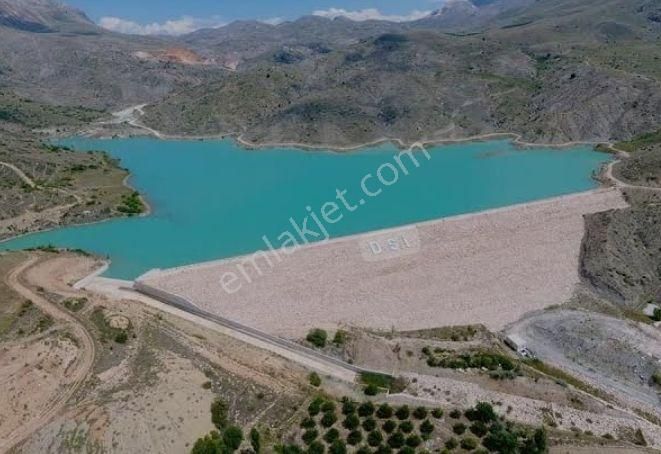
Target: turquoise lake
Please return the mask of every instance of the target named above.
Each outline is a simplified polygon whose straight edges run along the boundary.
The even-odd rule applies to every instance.
[[[120,160],[132,173],[130,184],[145,195],[153,211],[150,216],[119,219],[90,225],[71,227],[30,235],[0,244],[0,249],[16,249],[51,244],[61,247],[80,248],[113,259],[107,277],[132,279],[153,268],[165,268],[243,254],[266,248],[262,238],[265,234],[275,245],[282,231],[291,230],[290,217],[301,222],[309,214],[306,207],[319,214],[323,204],[336,200],[336,190],[346,191],[345,198],[355,211],[343,209],[333,216],[344,215],[340,222],[326,226],[332,237],[347,235],[588,190],[597,186],[592,176],[609,157],[586,146],[558,150],[545,148],[522,149],[507,141],[472,142],[429,148],[429,161],[420,150],[414,153],[420,163],[418,168],[405,156],[401,159],[409,172],[406,176],[394,159],[399,152],[392,144],[349,153],[314,152],[283,148],[254,151],[244,150],[231,141],[167,141],[145,138],[103,140],[75,138],[60,142],[79,150],[102,149]],[[392,166],[399,171],[399,180],[390,186],[382,185],[375,174],[383,163],[388,163],[382,174],[389,182],[393,177]],[[374,176],[365,183],[372,192],[383,190],[377,197],[367,197],[361,187],[361,181],[367,173]]]

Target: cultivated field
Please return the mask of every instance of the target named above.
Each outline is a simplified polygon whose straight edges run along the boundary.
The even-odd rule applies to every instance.
[[[330,328],[347,325],[367,328],[409,330],[480,322],[497,331],[528,312],[569,300],[579,279],[577,272],[580,246],[584,231],[583,215],[626,206],[618,190],[603,189],[554,199],[420,224],[409,227],[344,238],[302,248],[289,255],[270,255],[271,267],[264,256],[252,261],[245,257],[150,273],[138,280],[144,284],[185,298],[202,309],[274,334],[298,337],[314,326]]]

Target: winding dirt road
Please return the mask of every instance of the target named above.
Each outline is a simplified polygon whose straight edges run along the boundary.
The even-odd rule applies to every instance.
[[[37,186],[36,183],[21,170],[19,168],[12,164],[0,161],[0,165],[8,168],[14,172],[23,182],[32,188],[34,188]]]
[[[26,273],[39,262],[39,257],[31,254],[26,260],[15,268],[5,278],[6,284],[24,298],[31,301],[41,310],[63,324],[76,339],[79,345],[79,356],[76,362],[76,367],[72,369],[65,388],[51,399],[48,405],[43,408],[39,414],[5,438],[0,441],[0,452],[5,452],[14,446],[20,443],[33,433],[48,423],[66,404],[75,392],[79,390],[91,372],[94,362],[96,352],[93,337],[80,321],[63,309],[45,299],[31,289],[26,277]]]

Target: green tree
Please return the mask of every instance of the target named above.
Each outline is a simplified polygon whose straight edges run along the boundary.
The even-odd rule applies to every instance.
[[[460,444],[463,450],[471,451],[477,448],[478,444],[478,440],[472,437],[467,437],[463,439],[462,439]]]
[[[319,432],[315,429],[308,429],[303,433],[301,437],[303,441],[306,445],[309,445],[318,438]]]
[[[211,420],[215,427],[222,431],[228,424],[228,406],[226,402],[219,398],[217,398],[212,402],[211,407]]]
[[[359,430],[353,430],[348,434],[347,439],[347,443],[350,445],[355,446],[359,444],[362,441],[363,437],[362,432]]]
[[[351,414],[347,416],[343,422],[343,427],[344,427],[349,430],[353,430],[357,428],[360,424],[360,420],[355,414]]]
[[[434,425],[427,419],[425,420],[424,420],[420,426],[420,431],[423,435],[427,435],[431,434],[434,430]]]
[[[390,433],[394,432],[397,427],[397,424],[393,421],[391,420],[387,420],[383,425],[383,429],[386,433],[390,434]]]
[[[316,398],[312,400],[308,407],[308,411],[309,415],[313,417],[320,413],[322,404],[324,403],[324,399],[320,397],[316,397]]]
[[[466,425],[460,422],[455,424],[452,427],[453,432],[458,435],[462,435],[466,430]]]
[[[327,331],[320,329],[316,328],[311,330],[306,337],[306,340],[314,346],[318,348],[325,348],[328,336]]]
[[[497,421],[498,417],[494,410],[492,405],[486,402],[478,402],[472,412],[473,418],[474,420],[478,420],[487,423],[494,421]]]
[[[410,433],[414,430],[414,426],[412,422],[407,420],[400,423],[399,428],[401,432],[406,433]]]
[[[394,412],[391,406],[386,403],[380,405],[376,411],[377,418],[378,417],[382,419],[387,419],[392,417]]]
[[[334,428],[330,428],[325,434],[323,438],[329,444],[331,444],[337,440],[338,440],[340,435],[338,430]]]
[[[339,331],[336,331],[332,342],[338,347],[344,345],[346,342],[348,335],[347,331],[341,330],[337,330]]]
[[[254,427],[252,427],[250,433],[250,440],[251,446],[253,450],[256,454],[260,454],[261,450],[261,439],[259,431]]]
[[[350,399],[345,397],[342,402],[342,412],[344,415],[348,415],[353,414],[356,412],[357,406],[356,402],[355,402]]]
[[[364,389],[364,394],[368,396],[376,396],[379,392],[379,387],[374,384],[368,384]]]
[[[397,418],[401,420],[405,420],[409,418],[410,416],[410,410],[408,406],[406,405],[402,405],[404,406],[399,407],[396,412],[395,414]]]
[[[319,441],[314,441],[308,448],[307,454],[324,454],[325,452],[325,448],[323,444]]]
[[[412,434],[414,435],[409,435],[406,439],[406,445],[413,448],[418,447],[422,442],[421,438],[419,436]]]
[[[390,447],[394,449],[396,449],[400,448],[404,445],[406,440],[404,436],[401,432],[395,432],[389,437],[387,442]]]
[[[218,432],[212,431],[211,433],[203,437],[198,439],[195,443],[191,451],[191,454],[225,454],[227,450]]]
[[[438,419],[442,418],[443,414],[444,414],[443,410],[439,408],[434,408],[431,413],[434,418]]]
[[[422,420],[426,418],[428,414],[428,410],[424,407],[417,407],[413,412],[413,416],[415,419]]]
[[[232,452],[237,450],[240,446],[243,440],[243,433],[241,428],[232,425],[227,427],[223,433],[223,441],[226,447]]]
[[[383,436],[380,431],[376,430],[373,430],[368,434],[367,441],[370,446],[375,447],[379,446],[383,440]]]
[[[329,448],[329,453],[332,454],[346,454],[347,452],[346,444],[341,440],[338,439],[333,442]]]
[[[337,420],[337,416],[333,413],[329,412],[325,412],[320,422],[323,427],[329,428],[334,425]]]
[[[359,406],[357,411],[359,416],[364,417],[370,416],[374,414],[375,408],[373,403],[369,401],[363,403]]]
[[[376,421],[374,418],[370,417],[364,420],[362,424],[362,428],[367,432],[370,432],[376,428]]]
[[[306,417],[301,423],[300,426],[303,428],[307,429],[314,428],[316,425],[316,423],[314,419],[310,417]]]

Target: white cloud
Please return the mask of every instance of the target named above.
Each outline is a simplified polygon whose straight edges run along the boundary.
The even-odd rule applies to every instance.
[[[99,25],[104,28],[118,33],[145,35],[179,35],[189,33],[198,30],[202,28],[217,27],[224,25],[220,18],[214,17],[207,19],[201,19],[188,16],[184,16],[179,19],[166,21],[162,23],[157,23],[141,24],[133,21],[115,17],[104,17],[99,20]]]
[[[285,19],[281,17],[273,17],[275,18],[263,19],[265,20],[260,20],[260,22],[271,25],[278,25],[286,21],[285,20]]]
[[[425,11],[415,10],[406,15],[389,15],[381,13],[378,9],[372,8],[351,11],[340,8],[330,8],[326,10],[318,10],[313,12],[313,15],[333,19],[339,17],[345,17],[354,21],[381,20],[395,22],[405,22],[417,20],[425,17],[432,13],[429,11]]]

